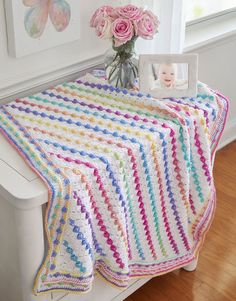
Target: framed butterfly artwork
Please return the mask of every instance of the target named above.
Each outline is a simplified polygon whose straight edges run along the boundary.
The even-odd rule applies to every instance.
[[[70,0],[7,0],[5,3],[7,26],[8,41],[9,55],[16,57],[20,57],[73,41],[79,39],[80,25],[80,14],[79,5],[80,1]]]

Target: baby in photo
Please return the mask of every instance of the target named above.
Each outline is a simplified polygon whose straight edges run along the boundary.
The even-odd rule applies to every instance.
[[[188,87],[188,80],[178,79],[177,70],[177,65],[173,63],[167,64],[169,63],[162,63],[157,68],[153,64],[153,70],[155,81],[154,79],[153,88],[156,89],[187,89]]]

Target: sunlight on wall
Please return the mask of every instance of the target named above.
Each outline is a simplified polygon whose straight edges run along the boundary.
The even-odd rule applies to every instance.
[[[235,7],[236,9],[236,1],[234,0],[207,0],[209,1],[203,0],[185,0],[186,14],[186,21],[190,21],[209,15],[228,9]]]

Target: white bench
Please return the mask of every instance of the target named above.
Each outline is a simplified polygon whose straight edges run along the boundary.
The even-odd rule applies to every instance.
[[[33,283],[35,276],[44,256],[45,251],[43,221],[44,210],[48,192],[46,187],[38,176],[29,168],[16,151],[6,140],[0,133],[0,297],[2,301],[47,301],[51,300],[74,301],[88,301],[92,300],[101,301],[122,301],[149,280],[150,278],[131,281],[130,286],[125,290],[120,290],[109,285],[104,281],[99,278],[95,277],[94,286],[90,293],[78,295],[72,294],[54,293],[42,296],[34,296],[32,292]],[[186,270],[194,270],[198,261],[195,261],[186,267]]]

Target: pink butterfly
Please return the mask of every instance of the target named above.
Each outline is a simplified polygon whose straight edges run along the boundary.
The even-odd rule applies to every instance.
[[[66,0],[22,0],[24,5],[31,8],[26,11],[24,22],[25,28],[28,34],[33,38],[39,38],[43,33],[49,16],[52,23],[55,29],[59,32],[64,31],[68,25],[70,21],[71,13],[70,5],[68,4]]]

